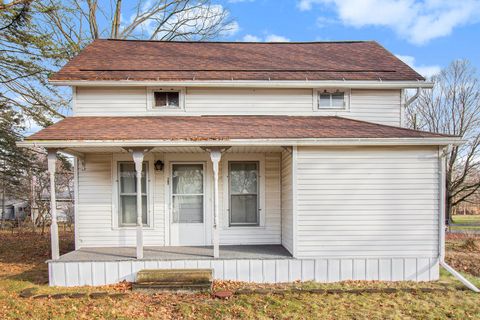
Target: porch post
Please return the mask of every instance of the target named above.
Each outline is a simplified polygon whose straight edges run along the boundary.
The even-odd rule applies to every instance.
[[[210,156],[213,164],[214,186],[214,199],[213,222],[213,240],[214,254],[214,258],[219,258],[219,199],[218,175],[219,166],[219,162],[221,158],[221,150],[215,149],[210,151]]]
[[[50,200],[51,222],[51,250],[52,260],[57,260],[59,257],[59,243],[58,228],[56,208],[55,175],[56,169],[57,153],[57,149],[48,149],[47,162],[48,160],[48,169],[50,180]]]
[[[137,259],[143,259],[143,233],[142,210],[142,191],[141,189],[142,185],[141,181],[142,177],[142,167],[143,163],[144,155],[143,151],[133,151],[132,156],[135,164],[136,178],[136,212],[137,216],[136,245],[136,255]]]

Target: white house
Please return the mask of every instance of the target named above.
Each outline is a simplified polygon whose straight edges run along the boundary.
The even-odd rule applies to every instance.
[[[61,151],[75,156],[75,251],[59,257],[57,226],[52,224],[52,259],[48,261],[50,284],[59,286],[100,285],[135,279],[136,272],[142,269],[213,268],[214,278],[261,282],[368,280],[435,280],[439,278],[439,264],[443,260],[444,150],[448,145],[460,143],[460,138],[405,129],[404,111],[412,101],[405,101],[405,89],[431,88],[432,84],[375,42],[253,43],[96,40],[51,78],[51,83],[71,87],[73,91],[73,115],[25,139],[21,146],[41,146],[48,149],[51,177],[55,169],[56,152]]]

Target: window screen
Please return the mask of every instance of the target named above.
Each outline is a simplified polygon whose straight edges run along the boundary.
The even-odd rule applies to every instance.
[[[230,201],[229,205],[230,215],[230,226],[244,226],[259,225],[258,194],[259,187],[258,180],[258,162],[229,162],[229,185]]]
[[[136,193],[137,191],[136,174],[134,162],[118,162],[119,202],[119,226],[132,226],[136,225]],[[147,183],[146,185],[147,178],[147,164],[143,162],[142,169],[141,189],[142,197],[142,221],[145,226],[147,223]]]

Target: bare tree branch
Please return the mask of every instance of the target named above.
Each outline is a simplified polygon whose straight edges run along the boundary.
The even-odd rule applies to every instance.
[[[410,126],[429,131],[459,136],[468,141],[464,144],[452,147],[447,160],[446,184],[447,188],[447,215],[449,219],[453,207],[458,205],[467,200],[478,192],[480,188],[479,170],[480,166],[480,88],[478,76],[475,70],[468,61],[461,60],[453,62],[438,75],[433,77],[434,87],[431,91],[423,91],[417,100],[408,111],[407,118],[410,122]]]

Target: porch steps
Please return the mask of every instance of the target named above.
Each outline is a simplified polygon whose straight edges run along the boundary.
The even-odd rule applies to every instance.
[[[138,271],[136,281],[133,285],[133,290],[137,291],[150,292],[171,290],[172,291],[202,291],[211,289],[213,278],[213,269],[146,269]]]

